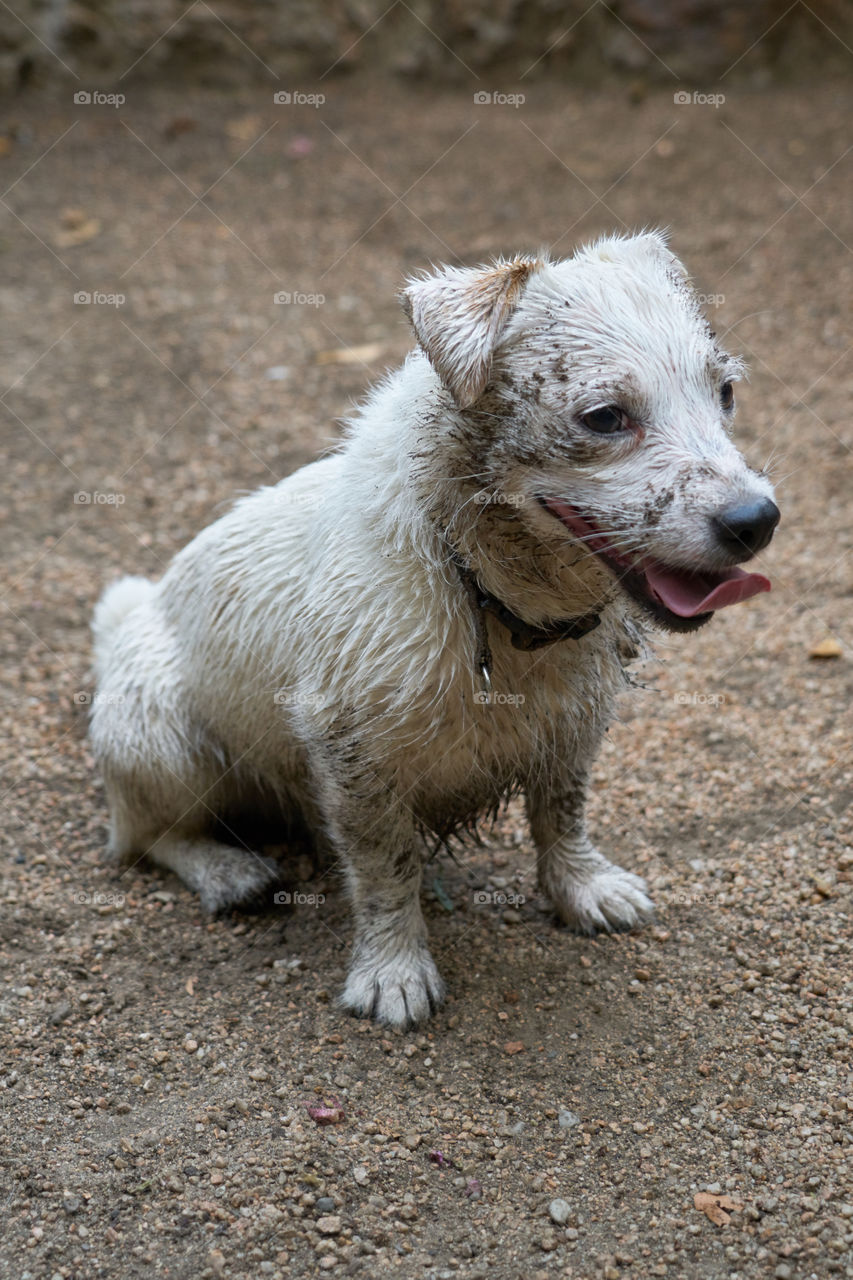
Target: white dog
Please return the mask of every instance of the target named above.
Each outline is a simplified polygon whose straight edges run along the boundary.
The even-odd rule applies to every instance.
[[[255,853],[217,838],[235,814],[296,815],[333,849],[346,871],[355,917],[355,949],[342,1001],[352,1010],[397,1026],[423,1018],[442,997],[443,984],[429,951],[419,897],[424,836],[448,837],[523,790],[536,847],[540,885],[565,922],[581,930],[635,927],[653,910],[642,881],[598,854],[585,833],[584,798],[589,768],[644,629],[693,630],[719,609],[770,587],[765,578],[735,568],[768,543],[779,516],[767,478],[748,469],[729,436],[739,364],[717,347],[682,268],[659,233],[604,239],[563,262],[522,258],[479,269],[450,268],[408,283],[402,298],[420,347],[370,395],[339,451],[242,500],[178,554],[159,583],[126,577],[106,590],[95,615],[97,681],[91,733],[111,804],[111,852],[125,860],[142,854],[179,875],[212,911],[248,901],[274,882],[277,869]]]

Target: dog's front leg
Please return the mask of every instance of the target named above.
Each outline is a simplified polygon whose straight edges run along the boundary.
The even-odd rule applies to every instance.
[[[413,815],[403,802],[390,791],[350,778],[344,786],[325,785],[323,799],[327,826],[334,845],[344,864],[355,918],[355,935],[351,965],[341,1002],[354,1013],[397,1027],[405,1027],[428,1017],[444,997],[444,986],[427,944],[427,931],[420,904],[422,862]]]
[[[588,933],[604,930],[628,929],[645,922],[653,912],[653,905],[646,893],[646,883],[639,877],[608,861],[592,844],[586,831],[585,806],[588,783],[588,763],[597,744],[586,744],[594,750],[577,754],[568,763],[552,769],[527,790],[528,815],[536,848],[539,887],[550,899],[562,920],[578,931]]]

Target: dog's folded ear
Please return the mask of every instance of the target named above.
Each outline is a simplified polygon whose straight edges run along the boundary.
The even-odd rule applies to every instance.
[[[480,268],[446,268],[437,274],[410,280],[400,295],[403,307],[411,322],[420,346],[458,405],[466,409],[480,397],[488,381],[493,353],[508,320],[517,306],[529,277],[543,265],[541,259],[520,258]]]

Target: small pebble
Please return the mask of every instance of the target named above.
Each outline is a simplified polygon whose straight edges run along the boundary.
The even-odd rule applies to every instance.
[[[321,1234],[328,1235],[336,1235],[340,1233],[342,1229],[342,1224],[340,1216],[336,1215],[331,1215],[318,1218],[316,1225]]]
[[[550,1203],[548,1211],[552,1221],[559,1225],[565,1225],[570,1215],[571,1211],[569,1203],[565,1200],[561,1198],[557,1198]]]

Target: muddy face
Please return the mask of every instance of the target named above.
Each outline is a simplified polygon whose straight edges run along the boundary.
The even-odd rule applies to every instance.
[[[530,283],[495,359],[492,382],[479,405],[482,465],[515,500],[510,509],[535,537],[549,544],[574,542],[599,559],[620,586],[660,624],[675,630],[693,630],[717,610],[769,587],[766,579],[736,569],[768,544],[779,517],[768,478],[750,469],[730,438],[735,409],[734,385],[742,371],[740,363],[719,348],[684,279],[655,263],[638,271],[635,264],[571,262],[545,267]]]

